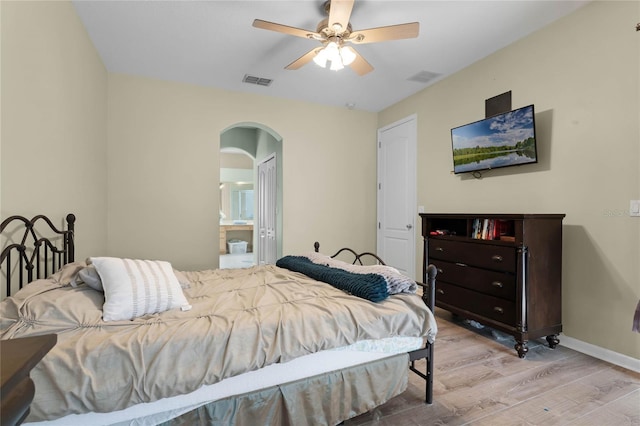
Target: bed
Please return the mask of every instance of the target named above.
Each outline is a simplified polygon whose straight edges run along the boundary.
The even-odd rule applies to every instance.
[[[4,340],[56,333],[58,342],[31,373],[36,390],[27,423],[76,425],[97,424],[336,424],[376,407],[406,390],[410,370],[425,378],[425,402],[432,403],[433,365],[433,343],[438,329],[433,314],[435,268],[427,268],[424,284],[411,282],[423,289],[421,298],[376,255],[343,249],[331,257],[320,253],[318,242],[313,253],[280,258],[277,264],[234,270],[175,271],[168,262],[95,257],[79,262],[74,257],[75,216],[67,215],[66,229],[59,229],[44,215],[29,219],[16,215],[2,222],[0,230],[6,239],[0,260],[7,296],[0,304],[0,338]],[[121,282],[139,279],[151,289],[144,302],[127,303],[118,292],[136,287]],[[43,237],[36,224],[48,226],[53,238]],[[165,276],[168,286],[161,289],[149,283],[162,282]],[[425,370],[420,372],[415,361],[424,359]],[[338,259],[351,253],[351,263]],[[92,281],[97,275],[102,291]],[[366,258],[373,259],[373,265],[366,265]]]

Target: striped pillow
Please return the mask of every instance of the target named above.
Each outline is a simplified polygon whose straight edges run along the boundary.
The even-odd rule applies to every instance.
[[[180,285],[169,262],[161,261],[127,259],[107,257],[91,257],[90,262],[95,268],[100,276],[105,294],[105,302],[103,306],[103,321],[131,320],[144,315],[162,312],[176,308],[187,307],[188,303],[183,293]]]

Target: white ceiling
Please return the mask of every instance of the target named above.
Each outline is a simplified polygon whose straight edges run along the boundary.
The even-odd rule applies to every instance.
[[[192,1],[188,0],[157,1],[75,0],[74,5],[108,71],[188,83],[241,92],[254,93],[344,107],[348,105],[362,110],[379,111],[411,95],[584,5],[587,1],[538,0],[530,1],[506,1],[356,0],[351,17],[352,28],[357,30],[416,21],[421,24],[418,38],[353,46],[376,69],[362,78],[347,68],[338,72],[320,68],[312,62],[295,72],[283,68],[320,43],[315,41],[255,28],[251,25],[255,18],[315,31],[318,22],[324,18],[323,0]],[[274,80],[266,87],[241,82],[246,74]],[[423,71],[436,77],[427,82],[410,80]]]

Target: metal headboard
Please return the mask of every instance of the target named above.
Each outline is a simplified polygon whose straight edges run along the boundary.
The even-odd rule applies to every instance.
[[[435,280],[437,273],[437,271],[434,265],[425,265],[424,272],[424,279],[426,283],[416,281],[416,284],[422,288],[422,299],[432,312],[434,312],[435,304]],[[342,248],[330,257],[334,258],[344,251],[351,253],[354,257],[352,264],[364,265],[362,259],[367,257],[372,257],[377,264],[386,265],[384,261],[380,257],[373,253],[369,252],[358,253],[349,248]],[[320,243],[315,241],[314,246],[315,252],[319,252]]]
[[[66,217],[67,230],[61,230],[56,227],[49,218],[43,215],[38,215],[30,219],[17,215],[9,217],[0,224],[0,233],[4,238],[2,250],[0,257],[0,269],[6,290],[7,298],[28,283],[34,280],[46,277],[66,264],[74,261],[74,233],[75,215],[69,213]]]
[[[357,263],[360,265],[364,265],[362,259],[367,256],[372,257],[376,263],[382,265],[386,265],[384,261],[379,257],[375,254],[370,252],[356,253],[353,249],[344,247],[346,248],[342,248],[330,257],[335,258],[344,251],[349,252],[354,256],[353,264],[355,265]],[[315,252],[319,252],[319,246],[320,246],[319,242],[314,242],[314,248]]]

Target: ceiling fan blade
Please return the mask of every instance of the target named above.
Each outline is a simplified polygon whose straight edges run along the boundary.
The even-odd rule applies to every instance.
[[[308,52],[285,67],[285,69],[292,70],[296,70],[313,60],[317,53],[320,48],[316,47]]]
[[[391,40],[414,38],[419,35],[419,23],[417,22],[401,24],[355,31],[351,33],[349,39],[352,43],[359,44],[372,43]]]
[[[349,46],[344,46],[343,49],[348,49],[355,54],[355,60],[349,65],[358,75],[362,76],[370,72],[374,69],[356,50]]]
[[[335,30],[340,35],[348,26],[351,14],[353,8],[354,0],[331,0],[329,7],[329,14],[328,27]],[[339,27],[335,26],[339,24]]]
[[[257,28],[273,31],[304,38],[321,38],[320,34],[316,32],[312,31],[284,25],[262,20],[256,18],[253,22],[253,26]]]

